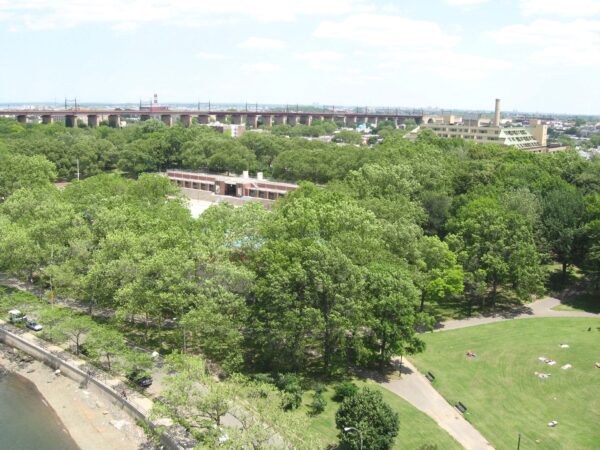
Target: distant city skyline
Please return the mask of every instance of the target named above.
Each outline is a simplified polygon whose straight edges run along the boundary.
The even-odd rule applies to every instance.
[[[265,0],[253,2],[233,0],[203,4],[192,0],[107,0],[101,3],[72,0],[0,0],[0,39],[3,43],[3,68],[0,72],[0,103],[64,101],[64,97],[77,98],[84,103],[135,103],[147,100],[156,92],[163,103],[190,103],[213,100],[219,103],[300,104],[425,107],[453,110],[492,110],[494,98],[502,98],[504,111],[600,115],[600,0],[435,0],[426,3],[353,0]]]

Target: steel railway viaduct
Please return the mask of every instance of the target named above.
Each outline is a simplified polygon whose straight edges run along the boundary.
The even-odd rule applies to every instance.
[[[212,121],[225,122],[229,118],[233,124],[245,124],[256,128],[260,124],[267,126],[286,124],[294,126],[299,124],[310,125],[313,120],[323,120],[340,121],[348,125],[352,124],[367,123],[377,125],[378,121],[393,121],[397,126],[412,118],[417,124],[428,121],[429,117],[421,114],[374,113],[332,112],[304,112],[258,111],[254,112],[238,111],[170,110],[166,108],[156,108],[151,110],[103,109],[79,109],[6,109],[0,110],[0,116],[15,117],[18,122],[23,124],[40,121],[44,124],[49,124],[56,120],[64,120],[66,126],[76,128],[80,119],[90,127],[98,127],[101,121],[106,120],[111,127],[120,127],[121,118],[137,118],[141,120],[147,120],[151,118],[158,118],[169,127],[173,125],[174,119],[178,118],[183,126],[188,127],[192,125],[192,119],[196,118],[198,124],[207,124]]]

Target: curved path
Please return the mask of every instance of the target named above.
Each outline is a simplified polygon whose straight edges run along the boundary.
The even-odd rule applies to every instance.
[[[422,374],[404,357],[402,377],[399,379],[377,382],[382,386],[410,403],[433,419],[440,427],[446,431],[467,450],[477,450],[492,449],[493,447],[474,426],[469,423],[453,406],[449,404]],[[452,320],[441,323],[435,331],[451,330],[509,320],[542,317],[585,317],[600,318],[600,314],[578,311],[557,311],[550,309],[561,304],[560,300],[552,297],[546,297],[535,301],[515,313],[504,313],[486,317],[476,317],[457,320]]]
[[[435,331],[440,331],[463,328],[473,326],[508,320],[545,317],[585,317],[600,318],[600,314],[582,311],[559,311],[551,309],[561,304],[559,299],[551,297],[546,297],[535,301],[519,309],[517,313],[501,313],[490,316],[481,316],[455,320],[451,320],[441,323]]]

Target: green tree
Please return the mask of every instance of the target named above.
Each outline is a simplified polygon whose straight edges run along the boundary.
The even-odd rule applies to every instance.
[[[124,355],[126,352],[126,343],[122,334],[115,330],[107,327],[96,327],[86,337],[87,346],[90,350],[92,358],[105,358],[106,362],[106,367],[109,372],[114,368],[115,358]]]
[[[366,299],[368,306],[366,313],[369,318],[367,324],[371,333],[364,333],[367,348],[372,350],[374,358],[378,364],[379,370],[383,370],[390,361],[393,356],[418,353],[424,349],[424,343],[420,340],[416,331],[416,326],[423,323],[425,317],[419,317],[416,311],[418,300],[418,291],[412,282],[410,273],[401,267],[389,265],[378,264],[369,267],[366,284]]]
[[[364,449],[381,450],[390,449],[393,445],[399,429],[399,421],[398,414],[391,409],[384,401],[382,395],[379,391],[365,387],[356,394],[345,399],[336,413],[336,427],[340,431],[339,436],[340,444],[350,449],[360,449],[361,436]],[[354,428],[360,432],[349,431],[344,430],[350,427]]]
[[[583,197],[575,188],[563,183],[548,192],[544,194],[542,202],[542,223],[544,235],[548,242],[555,258],[561,263],[563,278],[565,278],[568,266],[573,263],[574,255],[574,247],[577,235],[582,225],[585,208]]]
[[[79,354],[83,340],[88,333],[93,333],[96,327],[95,321],[86,316],[74,315],[60,322],[55,326],[54,326],[52,331],[64,337],[64,340],[69,340],[74,347],[76,356]]]
[[[56,177],[56,173],[54,165],[42,156],[28,156],[16,154],[10,154],[6,151],[0,150],[0,203],[10,196],[12,193],[21,188],[33,189],[39,187],[44,187],[55,181]]]
[[[421,290],[421,300],[419,310],[423,312],[425,301],[441,301],[451,296],[456,296],[462,293],[464,288],[464,275],[462,267],[458,264],[456,255],[448,248],[447,244],[436,237],[424,236],[419,240],[419,261],[418,261],[420,272],[417,278],[417,283]]]
[[[501,285],[509,291],[513,291],[519,298],[526,298],[532,294],[542,292],[542,276],[539,259],[529,221],[519,213],[505,210],[496,199],[488,197],[480,197],[471,201],[459,209],[456,216],[449,221],[449,227],[452,232],[447,238],[450,248],[457,252],[458,258],[471,279],[484,279],[489,289],[492,305],[495,305],[498,289]],[[485,305],[485,298],[481,299]]]

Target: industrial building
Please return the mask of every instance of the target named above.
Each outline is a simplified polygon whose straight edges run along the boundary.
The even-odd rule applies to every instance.
[[[500,99],[496,99],[495,111],[493,120],[479,117],[470,119],[448,115],[432,119],[411,131],[407,136],[411,140],[416,139],[418,133],[425,129],[433,131],[437,136],[447,138],[461,138],[479,143],[492,143],[509,146],[533,152],[548,152],[547,141],[548,126],[539,120],[531,120],[528,127],[514,126],[509,122],[501,123],[500,110]]]

